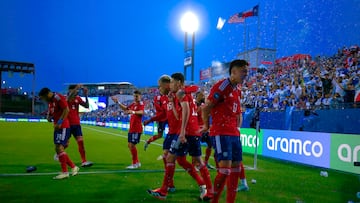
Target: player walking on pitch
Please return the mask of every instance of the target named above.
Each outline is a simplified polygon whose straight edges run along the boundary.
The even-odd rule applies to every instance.
[[[145,152],[150,143],[162,137],[165,129],[165,125],[167,124],[166,107],[167,103],[168,100],[167,95],[169,92],[170,76],[166,75],[162,75],[158,81],[160,95],[155,96],[154,99],[153,103],[156,111],[156,115],[152,117],[148,120],[144,121],[144,126],[145,126],[150,123],[156,121],[158,125],[158,134],[153,136],[146,141],[144,147]]]
[[[153,197],[164,200],[166,198],[169,186],[173,178],[175,170],[175,160],[181,166],[195,179],[199,186],[200,190],[200,200],[207,200],[211,198],[211,187],[212,187],[209,173],[205,165],[201,159],[201,151],[199,129],[196,112],[196,106],[190,94],[185,94],[184,87],[184,76],[180,73],[174,73],[171,77],[170,85],[171,93],[169,97],[169,104],[172,104],[176,108],[180,105],[181,109],[179,116],[181,122],[173,123],[178,126],[177,132],[179,136],[175,136],[172,142],[166,161],[166,168],[162,187],[154,190],[148,190],[147,192]],[[194,163],[196,163],[200,169],[202,177],[199,176],[196,171],[194,166],[186,160],[186,154],[188,153],[193,157]],[[168,117],[170,129],[172,124],[172,123]],[[209,192],[207,189],[208,186]]]
[[[71,135],[70,134],[70,126],[68,118],[67,118],[69,111],[68,105],[65,97],[58,93],[53,92],[48,88],[44,87],[46,88],[42,88],[39,94],[40,99],[48,103],[48,120],[50,123],[53,118],[54,128],[54,135],[53,133],[54,139],[55,149],[58,156],[62,171],[59,175],[56,176],[52,179],[64,179],[69,177],[68,168],[67,170],[67,165],[71,167],[72,171],[72,176],[77,175],[79,171],[79,167],[76,166],[71,160],[65,151],[65,148]]]
[[[138,154],[136,146],[140,141],[140,138],[143,131],[142,121],[142,117],[144,113],[144,104],[141,100],[141,95],[140,91],[136,90],[133,95],[134,95],[134,101],[128,106],[125,105],[119,102],[117,97],[113,96],[114,97],[111,97],[114,102],[119,104],[120,108],[127,114],[130,114],[130,127],[128,133],[128,147],[131,153],[132,157],[132,164],[125,168],[130,169],[135,169],[141,167],[141,164],[138,158]]]
[[[82,131],[80,123],[79,110],[79,105],[84,106],[82,107],[88,108],[89,106],[88,95],[87,96],[88,91],[86,87],[82,87],[81,85],[70,85],[68,89],[69,90],[67,99],[70,111],[69,112],[68,118],[70,123],[70,134],[72,134],[76,140],[77,141],[78,149],[79,152],[82,160],[82,162],[81,166],[84,167],[89,167],[93,165],[93,163],[89,161],[86,160],[86,157],[84,144]],[[78,91],[81,87],[85,96],[85,100],[84,102],[80,96],[78,96]]]
[[[214,137],[215,140],[214,145],[216,158],[218,162],[219,167],[217,171],[217,175],[214,181],[214,193],[212,201],[214,203],[218,203],[225,184],[227,184],[227,189],[226,202],[231,203],[235,202],[239,178],[241,170],[240,168],[240,164],[242,160],[242,147],[240,139],[240,133],[238,129],[239,122],[241,111],[240,99],[241,93],[236,86],[243,83],[248,74],[248,63],[244,60],[235,60],[230,63],[229,73],[229,77],[221,80],[214,84],[206,101],[203,111],[203,116],[204,126],[202,131],[205,132],[209,130],[209,117],[211,113],[212,123],[210,130],[210,135]]]
[[[205,156],[204,161],[208,169],[215,169],[215,167],[214,167],[208,163],[208,161],[211,155],[212,148],[212,144],[211,139],[209,135],[209,132],[203,132],[201,136],[201,141],[202,143],[206,143],[207,145],[205,152]],[[201,91],[200,91],[196,93],[196,97],[195,99],[197,107],[197,111],[198,123],[201,129],[203,126],[202,113],[202,109],[205,103],[205,96],[203,92]]]

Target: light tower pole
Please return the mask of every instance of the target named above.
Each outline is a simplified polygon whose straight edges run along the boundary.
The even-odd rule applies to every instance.
[[[185,34],[184,55],[184,76],[186,81],[187,79],[187,68],[191,66],[191,82],[194,82],[194,65],[195,45],[195,33],[198,29],[199,25],[199,22],[197,17],[194,13],[190,12],[186,12],[182,17],[180,22],[182,30],[183,30]],[[189,35],[191,35],[191,45],[189,48]]]

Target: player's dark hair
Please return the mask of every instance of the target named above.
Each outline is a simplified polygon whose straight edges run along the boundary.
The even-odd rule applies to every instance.
[[[69,85],[68,90],[71,90],[75,89],[77,85]]]
[[[43,96],[47,96],[51,91],[49,88],[45,87],[41,89],[38,95],[41,97]]]
[[[173,79],[181,82],[182,83],[184,83],[184,79],[185,81],[184,76],[182,73],[175,73],[171,75],[171,79],[172,77]]]
[[[199,91],[195,93],[195,96],[198,97],[200,95],[198,94],[203,94],[203,92],[201,91]]]
[[[162,75],[159,80],[160,83],[170,83],[170,78],[171,80],[170,76],[166,75]]]
[[[249,65],[249,64],[246,60],[242,60],[236,59],[238,60],[233,60],[230,64],[229,71],[229,75],[231,75],[231,72],[234,67],[244,67]]]
[[[141,92],[139,90],[135,90],[134,93],[135,94],[141,95]]]

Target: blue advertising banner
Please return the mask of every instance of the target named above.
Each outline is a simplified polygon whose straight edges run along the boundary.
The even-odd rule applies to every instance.
[[[144,127],[144,134],[151,135],[155,134],[154,133],[154,122],[153,122],[145,126]]]
[[[307,164],[320,167],[330,168],[330,133],[299,132],[295,131],[271,130],[264,130],[263,135],[263,155],[269,157]]]

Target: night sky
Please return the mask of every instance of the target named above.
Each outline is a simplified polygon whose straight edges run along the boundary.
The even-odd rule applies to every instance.
[[[246,23],[249,31],[248,49],[254,48],[257,44],[258,20],[260,20],[260,46],[266,48],[277,48],[277,57],[301,53],[330,56],[343,46],[360,45],[360,0],[276,0],[272,1],[208,0],[186,1],[168,0],[139,1],[97,0],[48,0],[44,1],[16,0],[0,0],[0,60],[18,61],[36,63],[36,91],[45,86],[57,91],[65,90],[65,83],[130,82],[139,87],[155,86],[160,75],[183,71],[184,45],[184,34],[180,27],[180,19],[183,13],[190,10],[198,15],[200,26],[196,33],[195,52],[195,80],[199,81],[199,71],[211,65],[212,61],[229,61],[235,58],[238,53],[244,51],[244,24],[225,24],[222,30],[216,30],[217,17],[228,18],[235,13],[247,10],[258,4],[260,17],[247,18]],[[2,73],[5,87],[22,87],[30,91],[32,76],[14,74],[9,78],[9,73]]]

